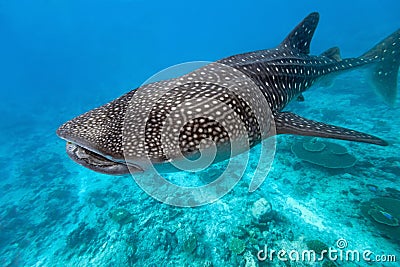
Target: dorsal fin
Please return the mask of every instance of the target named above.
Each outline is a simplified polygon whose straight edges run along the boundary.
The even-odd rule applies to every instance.
[[[330,59],[338,61],[338,62],[342,60],[340,53],[340,49],[337,47],[332,47],[321,54],[321,56],[324,56],[330,58]]]
[[[310,54],[310,43],[314,33],[319,21],[319,13],[315,12],[308,15],[302,22],[297,25],[281,44],[279,47],[285,49],[291,49],[303,54]]]

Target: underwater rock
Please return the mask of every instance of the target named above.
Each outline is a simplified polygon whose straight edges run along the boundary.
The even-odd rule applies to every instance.
[[[179,249],[188,254],[196,253],[196,256],[201,256],[197,254],[198,253],[199,253],[198,247],[199,243],[199,236],[195,231],[194,232],[188,224],[186,227],[182,227],[178,228],[174,235],[172,236],[174,239],[174,243],[176,242],[178,245]]]
[[[170,208],[165,211],[165,215],[167,219],[167,221],[171,221],[175,219],[177,217],[183,213],[182,210],[181,210],[177,208]]]
[[[106,201],[108,197],[112,198],[112,194],[111,192],[107,192],[107,194],[104,193],[99,190],[91,192],[88,195],[88,202],[95,205],[98,208],[104,208],[107,204],[108,202]]]
[[[255,202],[254,203],[251,209],[251,212],[252,216],[256,222],[264,222],[272,218],[272,214],[273,212],[271,203],[269,202],[264,198],[261,198]]]
[[[255,258],[250,251],[246,251],[243,256],[243,257],[245,261],[245,265],[243,266],[248,267],[257,267],[258,265]]]
[[[362,214],[372,222],[376,228],[378,228],[383,234],[391,239],[396,241],[400,241],[400,200],[392,198],[373,198],[366,202],[362,203],[360,207]]]
[[[354,189],[353,187],[349,189],[349,192],[353,194],[354,196],[358,196],[362,194],[359,189],[355,188]]]
[[[191,254],[196,249],[197,245],[197,235],[192,233],[186,237],[186,238],[183,243],[183,247],[182,248],[184,252]]]
[[[388,197],[399,199],[400,199],[400,190],[394,189],[396,188],[386,187],[385,190],[388,194]]]
[[[308,162],[321,166],[328,168],[340,169],[341,168],[348,168],[354,166],[356,158],[348,153],[346,148],[340,145],[333,143],[325,141],[318,141],[314,138],[303,142],[298,142],[292,145],[291,149],[294,154],[299,158]]]
[[[240,254],[244,252],[245,248],[245,242],[242,240],[238,238],[232,238],[230,243],[229,244],[229,250],[230,250],[236,254]]]
[[[322,265],[322,267],[337,267],[337,266],[334,262],[329,260],[325,260]]]
[[[203,266],[204,267],[213,267],[213,265],[211,261],[209,260],[205,260]]]
[[[234,231],[232,231],[231,235],[239,238],[245,238],[248,234],[248,232],[246,228],[242,226],[238,226]]]
[[[93,228],[86,227],[87,225],[86,223],[82,222],[81,222],[76,229],[69,233],[66,240],[68,248],[73,248],[87,245],[94,240],[95,240],[98,234],[96,230]]]
[[[129,223],[133,221],[133,216],[130,212],[123,208],[117,208],[109,212],[109,217],[114,221],[122,226]]]
[[[96,199],[92,199],[92,203],[97,207],[99,208],[103,208],[107,203],[105,200],[98,198],[94,198]]]
[[[324,250],[328,251],[329,249],[327,245],[321,241],[319,240],[310,240],[306,242],[307,248],[316,252],[314,253],[321,254]]]
[[[209,184],[213,182],[219,178],[222,174],[224,172],[223,168],[222,170],[218,168],[213,168],[205,172],[200,172],[199,177],[201,181],[205,184]]]
[[[226,233],[224,232],[219,232],[217,236],[219,236],[217,237],[223,241],[221,242],[226,242],[228,237]]]
[[[48,200],[54,199],[61,200],[69,200],[71,197],[71,192],[69,190],[65,189],[56,189],[51,192],[50,192],[48,196]]]
[[[294,234],[292,230],[289,230],[286,234],[285,240],[286,239],[290,241],[294,241]]]

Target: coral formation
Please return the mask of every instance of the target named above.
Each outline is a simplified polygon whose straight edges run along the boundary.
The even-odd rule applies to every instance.
[[[205,172],[200,172],[199,175],[200,180],[205,184],[209,184],[215,181],[220,177],[224,170],[219,168],[215,167]]]
[[[254,203],[251,209],[251,213],[253,218],[256,222],[264,222],[271,218],[273,212],[271,203],[269,202],[264,198],[260,198],[255,202]]]
[[[242,240],[238,238],[233,238],[230,243],[229,245],[229,249],[236,254],[240,254],[244,252],[245,248],[245,242]]]
[[[348,153],[345,147],[337,144],[325,141],[318,141],[314,138],[304,142],[300,142],[294,143],[291,147],[292,152],[299,158],[314,164],[328,168],[332,168],[336,169],[352,167],[356,163],[356,158]]]
[[[329,260],[325,260],[322,265],[322,267],[335,267],[337,266],[334,262]]]
[[[123,208],[117,208],[109,212],[109,217],[114,221],[122,226],[129,223],[133,221],[133,216],[130,212]]]
[[[255,258],[250,251],[246,251],[243,256],[243,257],[245,261],[245,265],[243,266],[248,267],[258,267],[257,262]]]
[[[324,250],[328,251],[329,249],[327,245],[321,241],[319,240],[310,240],[306,242],[307,248],[316,252],[314,253],[321,254]]]
[[[399,199],[400,199],[400,190],[395,189],[397,188],[386,187],[385,189],[386,193],[387,191],[388,197]]]
[[[307,142],[303,142],[303,144],[302,144],[304,149],[311,152],[319,152],[325,149],[326,145],[322,142],[318,142],[316,138],[312,138]]]
[[[97,234],[96,230],[93,228],[87,227],[86,228],[87,224],[83,222],[81,222],[76,229],[69,233],[66,240],[67,244],[68,247],[73,248],[77,248],[81,246],[85,246],[89,244],[96,238]]]
[[[197,235],[192,233],[187,236],[188,237],[184,240],[183,245],[183,251],[187,253],[193,253],[197,246]]]
[[[378,208],[379,209],[370,209],[368,212],[368,213],[373,219],[379,223],[384,224],[390,226],[395,226],[393,227],[399,226],[399,220],[391,215],[391,214],[385,211]]]
[[[101,208],[102,208],[108,203],[104,200],[99,198],[95,198],[91,200],[91,204],[92,202],[96,207]]]
[[[396,241],[400,240],[400,226],[399,222],[400,218],[400,200],[392,198],[385,198],[373,198],[368,201],[361,204],[361,211],[363,215],[367,218],[387,237]]]

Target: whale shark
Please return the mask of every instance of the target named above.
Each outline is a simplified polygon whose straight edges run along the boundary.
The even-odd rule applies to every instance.
[[[215,66],[225,66],[253,84],[252,89],[246,91],[256,90],[266,103],[271,115],[268,120],[277,129],[273,134],[287,134],[328,138],[367,143],[382,146],[389,145],[386,141],[373,135],[304,118],[284,109],[291,100],[304,100],[302,93],[318,82],[348,70],[365,67],[372,85],[387,104],[393,105],[397,94],[397,80],[400,61],[400,30],[396,31],[361,56],[353,58],[342,58],[338,47],[330,48],[319,55],[310,55],[310,44],[319,20],[319,14],[315,11],[301,21],[277,47],[230,56],[200,68],[186,75],[185,84],[173,83],[169,80],[160,81],[137,88],[102,106],[89,111],[61,125],[56,132],[58,136],[66,141],[66,153],[76,163],[97,172],[113,175],[121,175],[133,170],[139,172],[147,171],[141,164],[141,158],[148,156],[155,165],[175,160],[175,154],[166,152],[167,148],[161,145],[162,138],[168,138],[169,133],[178,132],[178,136],[173,144],[186,155],[197,152],[202,139],[212,140],[219,147],[223,147],[229,140],[227,131],[232,130],[235,136],[248,138],[249,147],[255,146],[262,138],[260,123],[241,95],[207,80],[210,76],[222,81],[230,79],[223,67]],[[162,134],[160,128],[166,123],[168,115],[173,112],[176,120],[176,128]],[[236,124],[229,121],[232,112],[227,112],[226,107],[233,109],[244,126],[244,130],[236,130]],[[202,116],[188,120],[184,126],[179,123],[195,110],[201,111]],[[127,133],[142,139],[143,143],[123,140]],[[180,105],[195,95],[201,102],[190,105]],[[131,121],[125,118],[133,102],[135,112],[130,112]],[[147,103],[154,99],[158,100],[157,105],[147,108]],[[240,89],[244,83],[233,81],[235,87]],[[224,105],[212,105],[216,99],[220,100]],[[145,94],[139,96],[138,90],[143,87]],[[227,121],[218,124],[217,117]],[[126,161],[127,153],[133,160]],[[192,77],[196,77],[196,81],[190,82]]]

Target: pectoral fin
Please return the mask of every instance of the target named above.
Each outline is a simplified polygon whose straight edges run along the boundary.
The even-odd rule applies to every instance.
[[[311,120],[306,119],[293,113],[287,112],[281,112],[274,114],[275,123],[276,125],[277,134],[290,134],[306,136],[311,136],[344,140],[368,143],[373,144],[384,146],[388,146],[387,142],[377,137],[367,134],[349,129],[335,126]]]

